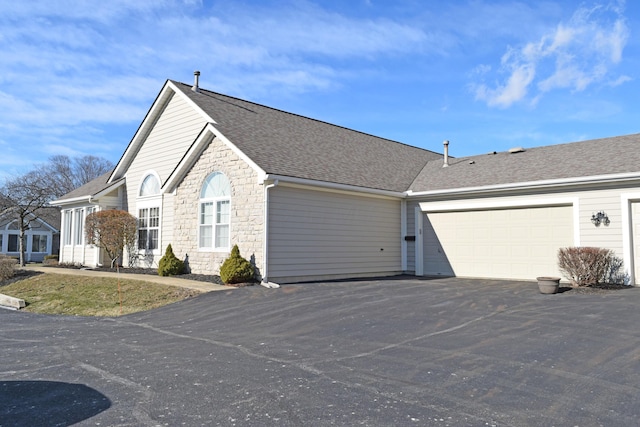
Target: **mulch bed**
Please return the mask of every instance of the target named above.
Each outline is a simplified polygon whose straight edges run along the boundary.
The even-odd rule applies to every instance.
[[[186,273],[172,277],[179,279],[191,280],[216,284],[221,285],[225,285],[222,281],[219,275],[210,275]],[[119,269],[121,273],[125,274],[158,275],[157,269],[149,268],[137,268],[123,267]],[[94,268],[85,268],[88,270],[95,271],[116,272],[116,268],[102,267],[96,267]],[[67,268],[78,269],[82,267],[75,265],[62,264],[60,265],[51,265],[52,268]],[[255,284],[250,282],[246,283],[230,284],[225,286],[238,287],[243,287]]]
[[[625,285],[617,284],[599,284],[586,287],[582,287],[560,286],[557,293],[562,293],[569,292],[572,294],[605,294],[609,293],[613,291],[618,291],[627,289],[634,289],[634,287]]]

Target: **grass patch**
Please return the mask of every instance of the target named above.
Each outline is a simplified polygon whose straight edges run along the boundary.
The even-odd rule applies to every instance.
[[[27,306],[22,310],[37,313],[88,316],[114,317],[120,315],[120,300],[118,292],[118,280],[115,278],[93,277],[55,274],[41,274],[0,287],[0,293],[25,300]],[[122,296],[122,314],[128,314],[148,310],[185,299],[199,294],[198,290],[194,290],[135,280],[126,280],[120,279],[120,285]]]

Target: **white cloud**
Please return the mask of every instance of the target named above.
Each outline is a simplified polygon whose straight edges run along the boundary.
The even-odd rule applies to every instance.
[[[366,71],[367,64],[380,58],[412,53],[424,48],[431,37],[420,28],[384,18],[351,17],[308,2],[293,0],[277,8],[259,3],[217,2],[211,3],[198,0],[116,0],[105,2],[79,2],[72,0],[52,0],[45,2],[4,2],[0,15],[0,112],[0,129],[5,140],[24,141],[23,145],[40,144],[34,156],[43,156],[45,152],[90,153],[102,151],[104,146],[115,142],[102,140],[95,134],[83,141],[82,134],[86,129],[127,124],[135,130],[165,79],[170,78],[190,82],[193,69],[202,71],[202,85],[208,88],[254,99],[268,93],[277,93],[281,96],[334,89],[356,75],[358,66]],[[121,150],[129,141],[125,139],[119,142]]]
[[[506,75],[503,83],[487,84],[483,82],[472,84],[471,88],[477,99],[486,102],[489,106],[508,107],[517,102],[525,99],[529,93],[533,93],[532,104],[536,103],[544,93],[557,89],[569,89],[573,91],[582,91],[594,83],[606,84],[613,69],[622,59],[622,52],[628,40],[629,32],[622,11],[622,2],[610,4],[578,9],[567,23],[562,23],[535,42],[529,42],[517,49],[510,47],[502,58],[500,72]],[[626,82],[624,78],[614,79],[619,84]]]

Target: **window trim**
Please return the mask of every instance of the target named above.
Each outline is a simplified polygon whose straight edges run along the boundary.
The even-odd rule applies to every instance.
[[[231,223],[232,203],[231,197],[232,189],[231,183],[227,175],[219,171],[215,171],[207,175],[200,186],[197,216],[197,243],[199,252],[229,252],[231,245],[231,231],[232,227]],[[227,181],[229,191],[229,195],[216,196],[205,198],[202,197],[203,190],[211,178],[216,175],[222,175]],[[221,225],[226,225],[228,231],[227,246],[216,246],[217,227]],[[228,219],[226,223],[218,223],[216,221],[219,214],[218,207],[219,202],[228,202]],[[211,227],[211,246],[203,246],[201,241],[203,226]],[[212,222],[208,225],[203,223],[203,206],[206,204],[212,204]]]
[[[157,195],[155,196],[148,196],[138,199],[136,205],[136,217],[138,221],[136,245],[136,250],[138,254],[147,254],[160,255],[162,246],[162,216],[163,212],[162,205],[162,195]],[[139,247],[140,229],[140,211],[144,209],[150,210],[155,208],[158,209],[158,226],[153,228],[145,227],[146,230],[153,229],[157,229],[157,248],[149,250]],[[148,236],[147,241],[148,243]]]

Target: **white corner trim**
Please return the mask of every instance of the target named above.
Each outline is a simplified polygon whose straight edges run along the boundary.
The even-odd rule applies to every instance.
[[[416,205],[415,210],[415,217],[414,221],[415,225],[415,261],[414,259],[415,267],[415,276],[424,276],[424,271],[423,236],[423,214],[420,207]]]
[[[406,199],[402,199],[400,206],[400,217],[401,221],[400,226],[400,231],[401,259],[401,268],[403,272],[407,271],[408,262],[407,247],[408,242],[404,239],[407,235],[407,206]]]
[[[633,233],[633,221],[631,209],[632,202],[636,201],[640,201],[640,193],[624,193],[620,195],[621,201],[622,226],[623,240],[623,260],[625,267],[625,272],[628,276],[630,280],[629,284],[636,287],[634,250]]]

